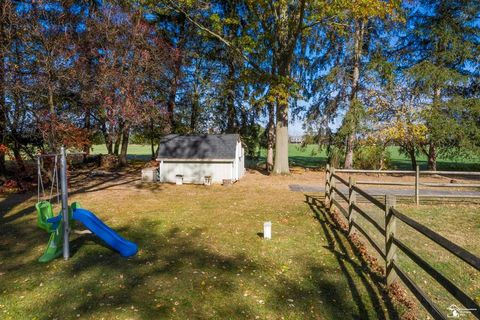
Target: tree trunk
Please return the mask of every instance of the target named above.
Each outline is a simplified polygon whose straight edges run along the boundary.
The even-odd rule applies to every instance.
[[[437,169],[437,156],[436,147],[433,141],[431,141],[429,145],[428,160],[428,169],[434,171],[438,170]]]
[[[111,138],[108,134],[105,138],[106,142],[107,153],[110,155],[113,155],[113,146]]]
[[[436,143],[435,139],[432,135],[430,138],[428,154],[428,169],[434,171],[438,170],[437,169],[437,156]],[[436,112],[439,110],[441,101],[441,88],[437,87],[434,89],[433,106],[433,111],[431,112]]]
[[[112,140],[111,135],[107,134],[104,134],[106,147],[107,148],[107,152],[109,155],[113,155],[113,144]]]
[[[171,91],[169,95],[167,106],[167,127],[166,125],[167,130],[166,134],[173,133],[175,130],[175,125],[176,127],[174,116],[175,105],[176,89],[176,83],[175,85],[176,80],[174,80],[171,87]]]
[[[107,151],[108,154],[111,155],[113,154],[113,144],[111,136],[108,131],[104,122],[101,127],[101,128],[104,138]]]
[[[355,134],[352,132],[348,135],[346,143],[346,152],[344,166],[345,169],[352,169],[353,165],[354,147]]]
[[[4,53],[2,49],[0,49],[0,145],[5,144],[6,120],[6,109],[5,90],[6,92],[5,83],[5,76],[4,72],[5,68],[4,64],[5,62]],[[0,147],[0,178],[4,177],[6,173],[5,160],[5,153],[1,151]],[[0,43],[4,44],[3,43],[3,38],[4,33],[3,28],[3,20],[0,24]],[[2,9],[0,12],[4,17]],[[3,10],[3,8],[2,4],[0,6]]]
[[[122,139],[122,137],[124,130],[124,122],[120,123],[117,133],[115,134],[116,138],[114,144],[114,154],[118,156],[119,154],[119,150]]]
[[[274,104],[270,101],[267,106],[268,106],[268,114],[269,120],[267,126],[267,150],[266,169],[269,173],[273,170],[274,160],[274,155],[275,133],[275,113]]]
[[[152,136],[151,141],[151,160],[155,160],[156,159],[155,148],[154,142],[154,138]]]
[[[128,125],[124,125],[122,133],[122,142],[119,160],[120,165],[123,166],[127,165],[127,156],[129,137],[130,129]]]
[[[167,104],[167,125],[166,134],[173,133],[175,132],[176,124],[174,114],[176,106],[176,101],[177,91],[181,75],[181,71],[182,61],[181,57],[178,57],[174,65],[175,70],[174,71],[174,76],[171,83],[170,91]]]
[[[279,100],[277,104],[277,120],[275,134],[275,159],[273,171],[274,174],[289,174],[288,147],[288,101],[283,100]]]
[[[415,148],[413,147],[409,147],[407,151],[409,155],[411,160],[412,170],[416,170],[417,163],[415,153]]]
[[[273,173],[278,174],[289,174],[288,147],[289,147],[288,130],[288,107],[290,95],[289,94],[289,81],[285,81],[285,79],[291,80],[291,65],[293,58],[295,48],[302,31],[303,25],[306,2],[305,0],[300,0],[293,9],[287,1],[278,1],[274,2],[276,17],[275,21],[276,25],[275,40],[277,48],[274,52],[275,65],[278,66],[278,70],[274,70],[277,74],[276,80],[280,85],[279,89],[283,90],[286,95],[278,99],[276,116],[277,116],[275,144],[275,159]]]
[[[195,90],[193,94],[192,105],[191,115],[190,120],[190,132],[194,134],[197,130],[197,124],[200,106],[199,105],[199,95],[195,87]]]
[[[118,156],[119,155],[119,151],[121,143],[121,133],[119,133],[116,138],[113,146],[113,154]]]
[[[18,143],[16,139],[14,143],[12,149],[16,164],[17,170],[17,172],[21,173],[25,172],[25,165],[20,152],[21,147],[19,143]]]
[[[236,121],[235,98],[235,68],[233,62],[229,62],[229,69],[227,81],[226,105],[227,109],[227,120],[226,133],[234,133],[236,129]]]
[[[49,137],[47,142],[49,146],[49,148],[52,153],[56,153],[57,145],[56,147],[55,138],[55,130],[53,126],[53,121],[55,120],[56,122],[56,115],[55,111],[53,86],[50,82],[48,85],[48,104],[49,106],[51,119],[52,121],[50,129],[50,132],[48,132]]]
[[[183,50],[186,40],[185,32],[186,24],[186,19],[185,15],[181,14],[177,17],[178,19],[178,25],[179,27],[178,36],[179,34],[178,41],[176,48],[180,53],[175,57],[173,66],[174,68],[173,72],[174,72],[173,78],[171,79],[170,90],[167,103],[167,125],[164,129],[164,133],[167,134],[174,133],[176,129],[176,123],[174,115],[175,110],[176,106],[176,99],[178,87],[182,76],[183,57],[181,53]]]
[[[95,55],[92,53],[91,48],[90,38],[93,36],[87,30],[87,34],[85,34],[85,40],[80,42],[80,51],[82,56],[86,59],[87,63],[85,70],[86,76],[86,80],[83,84],[82,90],[87,90],[87,92],[91,92],[95,90],[95,85],[97,73],[97,65],[95,61]],[[81,100],[84,107],[85,112],[84,123],[84,128],[86,129],[88,137],[88,144],[84,146],[83,152],[85,152],[84,157],[84,162],[86,161],[87,157],[90,153],[90,150],[92,145],[91,118],[92,110],[96,104],[92,100],[91,95],[85,96],[81,96]],[[88,10],[87,16],[87,20],[91,19],[91,15],[95,13],[91,10],[95,10],[94,6]]]
[[[84,126],[84,127],[87,131],[88,136],[89,134],[89,139],[88,144],[85,145],[83,149],[84,154],[83,157],[83,161],[86,162],[87,157],[90,153],[91,143],[90,138],[91,120],[90,113],[90,109],[88,106],[85,111]]]
[[[152,119],[150,119],[150,135],[151,153],[151,159],[154,160],[155,160],[156,156],[155,151],[155,143],[154,120]]]
[[[353,64],[352,75],[352,79],[350,99],[349,112],[350,112],[354,112],[354,105],[356,101],[359,83],[360,69],[360,63],[362,52],[363,41],[364,33],[364,21],[355,20],[354,47]],[[349,169],[353,168],[354,146],[356,134],[356,120],[357,114],[352,113],[350,121],[345,124],[349,126],[348,131],[348,135],[346,143],[346,153],[344,165],[344,169]]]

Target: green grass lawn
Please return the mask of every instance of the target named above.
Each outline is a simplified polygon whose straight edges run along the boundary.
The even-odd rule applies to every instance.
[[[353,252],[349,241],[314,209],[308,206],[302,193],[289,191],[288,184],[305,182],[306,174],[286,177],[271,177],[252,173],[233,186],[201,186],[149,185],[135,184],[138,175],[114,179],[107,177],[91,180],[86,176],[72,177],[71,184],[81,189],[71,190],[70,201],[78,201],[125,237],[138,243],[140,250],[134,258],[125,259],[107,248],[94,235],[72,235],[72,258],[67,261],[59,259],[47,264],[36,262],[47,244],[48,235],[36,227],[36,218],[33,206],[37,195],[30,194],[3,196],[0,201],[0,315],[2,319],[307,319],[397,319],[403,311],[383,296],[377,282]],[[261,239],[263,221],[273,221],[273,238],[269,241]],[[313,182],[322,177],[317,173],[309,173]]]
[[[480,256],[480,221],[478,205],[446,204],[442,205],[398,205],[397,209],[403,213],[477,256]],[[399,239],[438,271],[454,283],[479,305],[480,303],[480,273],[472,267],[430,240],[400,221],[397,221],[397,235]],[[451,304],[462,305],[442,287],[429,275],[419,267],[402,252],[397,251],[397,258],[400,266],[434,302],[444,314],[449,314],[447,309]],[[368,221],[358,214],[355,221],[367,232],[380,248],[384,248],[384,235],[379,233]],[[384,226],[384,211],[366,203],[362,203],[358,206],[371,215],[380,225]],[[382,259],[361,235],[371,254],[381,261]],[[424,309],[420,313],[420,318],[426,318],[427,314]]]
[[[475,255],[480,257],[480,211],[478,205],[450,205],[408,206],[404,205],[397,208],[402,212]],[[454,283],[480,305],[480,272],[447,251],[429,239],[416,232],[403,223],[399,223],[399,238],[423,258],[438,271]],[[405,254],[399,254],[399,260],[404,269],[408,274],[439,306],[441,310],[445,311],[447,307],[453,304],[460,305],[453,297],[430,276],[413,263]]]
[[[151,146],[147,145],[129,144],[128,147],[128,155],[129,159],[143,160],[147,161],[151,159]],[[92,148],[92,154],[108,154],[105,144],[101,144],[99,145],[94,145]]]
[[[291,166],[312,167],[321,167],[325,166],[327,159],[326,149],[322,149],[317,145],[309,145],[302,147],[296,144],[289,144],[289,161]],[[438,170],[461,170],[466,171],[470,170],[475,171],[480,171],[480,155],[472,155],[467,157],[463,156],[451,159],[439,157],[438,162]],[[391,159],[393,169],[402,169],[411,170],[411,162],[405,155],[400,153],[398,147],[388,147]],[[151,159],[151,147],[147,145],[137,145],[131,144],[128,148],[128,152],[129,158],[147,161]],[[247,166],[264,165],[266,157],[266,150],[261,149],[258,159],[251,159],[247,162]],[[103,154],[107,153],[105,145],[95,145],[92,152],[95,154]],[[419,164],[423,170],[427,169],[427,160],[426,156],[422,154],[418,159]]]

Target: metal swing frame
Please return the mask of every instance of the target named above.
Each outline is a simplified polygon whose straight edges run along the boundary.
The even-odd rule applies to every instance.
[[[68,196],[67,167],[67,162],[66,158],[67,156],[65,147],[63,145],[60,150],[60,154],[53,153],[47,154],[37,154],[38,176],[39,180],[38,187],[38,201],[40,201],[40,187],[44,195],[44,188],[42,179],[40,166],[41,164],[41,158],[46,157],[55,157],[54,167],[55,169],[54,175],[52,179],[56,178],[57,184],[57,200],[60,196],[61,200],[62,224],[61,224],[63,231],[63,256],[64,260],[68,260],[70,256],[69,237],[70,232],[69,219]],[[58,157],[60,157],[60,175],[57,174],[58,162]],[[51,199],[53,191],[53,180],[49,198]],[[58,180],[60,180],[60,194],[58,192]],[[82,152],[78,153],[68,153],[71,154],[85,154]]]

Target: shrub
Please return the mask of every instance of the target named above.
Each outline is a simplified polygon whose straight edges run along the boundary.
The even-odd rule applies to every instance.
[[[340,148],[334,145],[331,145],[327,147],[328,162],[331,166],[335,168],[339,168],[341,167],[341,163],[344,158],[345,155],[344,148]]]
[[[375,144],[360,143],[357,148],[354,158],[354,167],[358,169],[362,169],[366,170],[371,169],[376,170],[385,169],[389,168],[391,164],[390,153],[382,146]]]

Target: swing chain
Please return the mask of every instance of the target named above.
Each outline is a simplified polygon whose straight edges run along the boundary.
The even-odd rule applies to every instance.
[[[37,161],[37,176],[38,180],[37,187],[37,202],[40,202],[40,198],[46,199],[45,187],[43,181],[42,173],[41,169],[43,166],[44,162],[42,157],[38,156]],[[58,164],[58,155],[54,155],[54,163],[52,177],[50,192],[49,196],[48,201],[51,201],[53,194],[54,185],[56,184],[56,193],[57,203],[60,203],[59,185]]]

